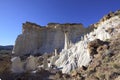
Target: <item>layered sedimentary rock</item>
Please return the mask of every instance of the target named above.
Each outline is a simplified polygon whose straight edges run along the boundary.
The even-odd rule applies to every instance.
[[[60,54],[60,55],[59,59],[55,62],[56,66],[60,67],[62,68],[62,72],[65,73],[69,73],[77,68],[79,68],[83,66],[87,66],[91,60],[93,58],[91,58],[88,46],[88,43],[95,40],[96,39],[100,39],[102,41],[106,41],[106,40],[111,38],[111,37],[117,33],[118,34],[120,34],[120,29],[117,29],[118,26],[120,26],[120,11],[118,11],[114,13],[114,16],[112,16],[103,21],[99,22],[98,21],[99,25],[96,25],[97,28],[93,30],[95,31],[90,32],[90,33],[83,36],[81,41],[78,42],[70,48],[66,50],[64,49]]]
[[[27,22],[23,24],[23,27],[22,34],[21,34],[17,37],[13,51],[14,54],[18,55],[29,54],[46,53],[46,52],[49,53],[53,52],[55,48],[58,49],[58,53],[59,52],[64,48],[65,40],[65,32],[67,32],[67,36],[69,39],[70,43],[74,43],[73,44],[80,40],[81,35],[82,35],[87,32],[87,29],[84,28],[82,24],[74,24],[76,23],[72,24],[68,23],[64,24],[54,23],[50,23],[46,26],[45,27],[41,26],[38,25],[34,23]]]

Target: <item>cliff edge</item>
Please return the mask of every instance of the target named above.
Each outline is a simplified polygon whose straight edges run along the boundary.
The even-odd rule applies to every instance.
[[[37,54],[50,53],[54,51],[54,49],[57,49],[59,53],[64,47],[65,39],[65,34],[66,30],[68,32],[68,36],[70,43],[71,46],[73,44],[80,40],[81,36],[86,33],[87,33],[87,29],[83,27],[83,26],[80,22],[79,24],[73,23],[67,23],[63,24],[55,23],[50,23],[46,26],[41,26],[34,23],[28,22],[24,23],[23,22],[22,33],[23,34],[18,35],[17,39],[16,40],[14,48],[12,52],[12,53],[17,55],[32,54]]]

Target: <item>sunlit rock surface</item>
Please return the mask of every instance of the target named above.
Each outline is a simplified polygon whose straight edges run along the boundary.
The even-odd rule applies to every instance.
[[[88,43],[95,40],[96,39],[100,39],[101,41],[105,41],[109,39],[114,35],[117,33],[120,33],[120,29],[117,28],[117,26],[120,26],[120,11],[118,11],[114,13],[111,13],[108,15],[104,17],[96,25],[95,23],[95,28],[92,32],[88,33],[86,33],[90,31],[88,31],[80,24],[65,24],[51,23],[47,26],[43,28],[42,26],[37,25],[33,23],[25,22],[27,23],[23,24],[23,31],[21,35],[19,35],[16,41],[13,51],[14,54],[19,55],[27,54],[46,53],[50,53],[54,51],[54,49],[58,49],[58,54],[60,51],[60,55],[56,57],[57,56],[54,56],[52,57],[50,62],[58,67],[58,69],[61,69],[63,73],[69,73],[77,68],[79,68],[83,66],[87,66],[92,59],[89,52]],[[47,60],[45,57],[43,65],[45,69],[48,67]],[[66,33],[67,31],[67,35]],[[86,35],[83,35],[84,34]]]
[[[13,53],[17,55],[27,54],[31,54],[42,53],[42,54],[48,52],[46,53],[50,53],[53,52],[55,48],[57,48],[59,53],[64,47],[65,38],[64,34],[67,30],[68,34],[69,40],[71,40],[71,43],[75,43],[80,40],[80,36],[87,32],[87,29],[82,26],[84,25],[80,24],[76,24],[74,23],[72,24],[68,23],[64,24],[54,23],[50,23],[46,26],[45,27],[37,25],[34,23],[27,22],[23,24],[23,27],[22,34],[19,35],[16,40],[14,48],[12,52]]]
[[[95,40],[95,39],[99,39],[103,41],[107,41],[106,40],[111,38],[114,34],[115,36],[115,33],[119,33],[120,31],[120,30],[116,28],[116,27],[120,25],[120,14],[114,13],[118,15],[115,15],[99,23],[99,25],[97,25],[97,29],[93,29],[95,30],[91,32],[90,33],[83,36],[81,41],[78,42],[69,49],[65,50],[65,49],[60,53],[60,57],[59,58],[55,63],[58,67],[62,67],[63,68],[62,71],[64,73],[69,73],[76,68],[84,66],[87,66],[91,60],[90,53],[89,55],[88,47],[87,47],[89,42]],[[108,30],[111,28],[113,28],[113,29],[109,34]]]

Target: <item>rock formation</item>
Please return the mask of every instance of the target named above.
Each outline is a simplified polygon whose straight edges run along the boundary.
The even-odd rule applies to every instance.
[[[51,57],[50,62],[50,67],[54,66],[56,61],[59,57],[57,51],[57,49],[55,49],[55,51],[54,56]]]
[[[105,44],[104,46],[102,43],[109,39],[111,39],[112,36],[119,33],[120,35],[120,28],[116,28],[119,26],[120,26],[120,11],[116,11],[115,13],[111,13],[104,17],[96,24],[95,24],[91,26],[95,26],[95,29],[89,33],[86,33],[90,31],[88,31],[80,24],[68,24],[49,23],[47,27],[43,27],[35,24],[33,23],[25,22],[27,23],[23,24],[23,31],[21,35],[19,35],[16,41],[15,48],[14,46],[13,53],[15,53],[17,55],[29,54],[44,53],[49,53],[53,52],[56,47],[60,53],[59,57],[59,59],[57,55],[58,60],[57,58],[56,60],[56,56],[53,56],[53,60],[51,60],[51,63],[58,67],[57,68],[62,70],[62,73],[69,73],[77,68],[83,67],[86,68],[92,59],[91,56],[92,56],[96,53],[92,53],[92,51],[95,52],[95,51],[98,52],[103,49],[109,47]],[[45,70],[48,66],[47,61],[47,57],[44,56],[44,60],[43,65]],[[92,29],[90,28],[89,28],[90,30]],[[83,35],[84,34],[86,35]]]
[[[24,72],[23,65],[23,63],[22,63],[20,58],[19,57],[15,57],[11,59],[12,64],[11,69],[11,71],[14,73],[20,73]]]
[[[69,49],[70,43],[68,35],[68,32],[66,30],[65,35],[65,39],[64,48],[65,50]]]
[[[37,57],[36,59],[34,56],[31,56],[27,58],[26,61],[26,65],[25,69],[28,71],[31,71],[37,69],[38,63]]]
[[[53,23],[49,23],[46,27],[40,26],[34,23],[27,22],[23,24],[23,27],[22,34],[19,35],[16,40],[14,48],[12,52],[14,52],[12,53],[17,55],[30,54],[35,54],[40,53],[38,54],[42,53],[42,54],[46,52],[49,53],[53,52],[56,47],[58,50],[59,53],[64,47],[65,38],[64,33],[65,32],[67,31],[69,34],[68,36],[71,42],[71,43],[75,43],[80,40],[80,36],[86,33],[87,33],[87,31],[83,26],[82,24],[72,24],[68,23],[64,24]]]
[[[48,78],[51,80],[120,80],[120,14],[118,10],[117,13],[112,13],[108,15],[113,17],[108,17],[102,21],[97,23],[100,23],[98,24],[93,31],[82,36],[80,40],[74,44],[70,37],[70,32],[65,29],[63,32],[63,36],[65,37],[62,51],[59,54],[59,49],[55,48],[54,57],[52,53],[44,55],[36,55],[28,57],[29,55],[22,55],[22,54],[27,54],[25,53],[21,53],[22,51],[20,53],[22,56],[16,57],[14,56],[16,55],[6,54],[1,54],[0,59],[0,79],[5,80],[28,80],[32,79],[36,80],[39,79],[48,80]],[[18,41],[23,41],[29,38],[30,38],[30,42],[34,34],[31,33],[32,37],[30,37],[30,33],[27,31],[28,33],[22,34],[22,38],[18,39]],[[31,44],[31,48],[29,47],[32,51],[31,52],[31,54],[41,53],[41,48],[37,49],[32,47],[33,45],[35,48],[34,44],[35,42]],[[26,51],[26,46],[27,41],[23,43],[26,44],[22,46],[17,45],[18,44],[17,42],[15,47],[13,51],[20,48],[24,51],[23,46]],[[57,28],[56,24],[50,23],[52,24],[48,24],[50,29],[53,29],[53,27]],[[40,28],[41,27],[34,27],[35,30]],[[32,22],[32,25],[38,26],[40,25],[33,24]],[[51,67],[53,68],[49,68],[50,65],[55,65]],[[41,29],[44,29],[48,28],[48,27],[44,28]],[[64,34],[66,32],[68,32],[67,34]],[[19,55],[19,53],[15,53],[18,55]],[[34,31],[33,33],[37,31],[32,30]],[[22,31],[24,32],[26,29]],[[23,35],[25,35],[24,39]],[[29,37],[26,36],[29,35]],[[38,65],[35,64],[39,63],[38,64]],[[11,58],[11,63],[10,61]]]
[[[94,55],[104,51],[105,50],[109,48],[109,42],[98,40],[100,39],[96,39],[88,43],[88,47],[89,53],[91,57],[94,57]]]
[[[64,50],[60,52],[60,55],[57,61],[55,62],[56,66],[64,68],[62,70],[63,73],[69,73],[76,68],[79,68],[83,66],[87,66],[91,60],[92,59],[89,51],[89,48],[87,47],[89,42],[90,42],[96,39],[96,40],[99,44],[99,41],[101,44],[101,41],[105,41],[109,39],[114,35],[117,33],[117,34],[119,33],[120,35],[120,29],[119,29],[116,27],[120,25],[120,11],[118,11],[114,13],[114,16],[113,16],[109,14],[110,17],[100,22],[97,22],[100,24],[95,26],[98,27],[88,34],[85,35],[81,38],[83,39],[72,46],[72,47],[66,50],[64,48]],[[109,32],[110,27],[113,30]],[[97,45],[96,43],[94,46]],[[104,46],[105,47],[107,48],[107,46]],[[100,49],[96,50],[99,51],[99,50]],[[103,49],[103,45],[102,47]]]

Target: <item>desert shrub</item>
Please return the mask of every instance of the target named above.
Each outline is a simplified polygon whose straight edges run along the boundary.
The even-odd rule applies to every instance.
[[[103,63],[109,62],[110,61],[110,57],[108,56],[107,56],[103,59]]]
[[[10,57],[11,59],[10,55],[6,54],[0,54],[0,73],[2,73],[7,72],[10,68],[11,62],[10,61]]]
[[[0,61],[0,74],[1,74],[8,71],[10,67],[10,62],[4,61]]]

